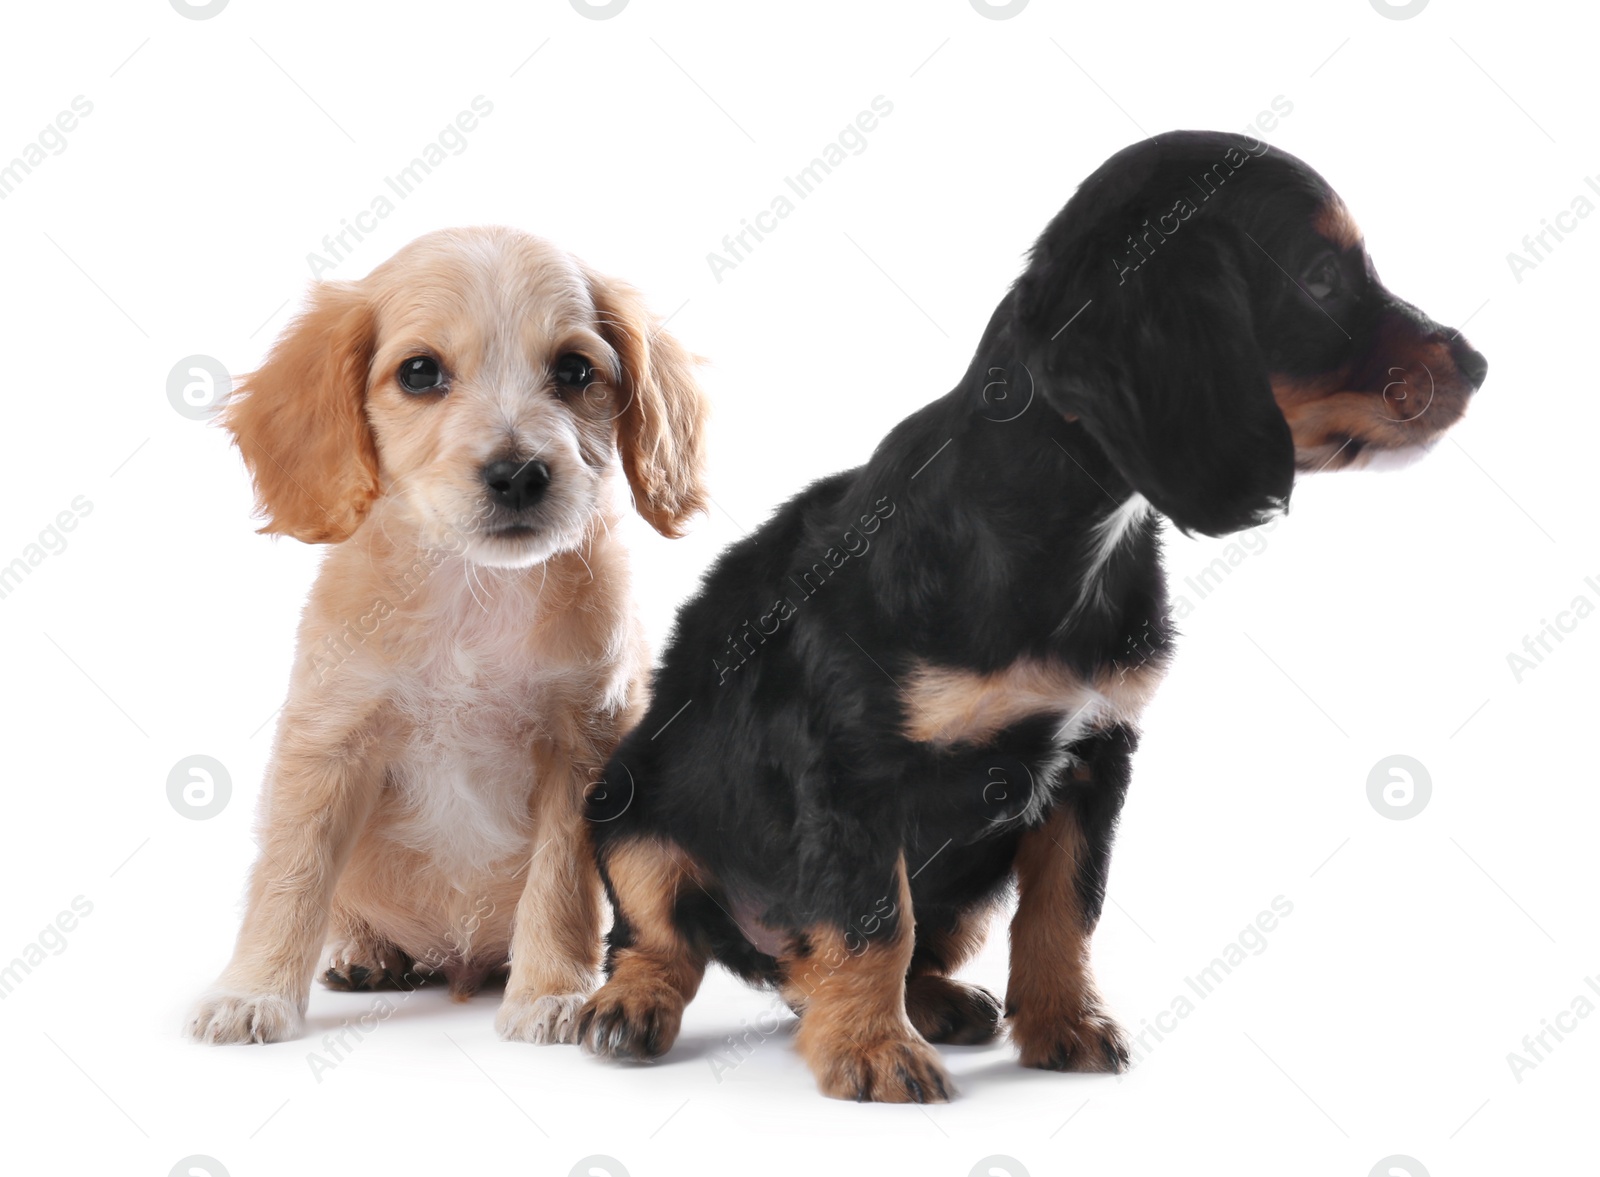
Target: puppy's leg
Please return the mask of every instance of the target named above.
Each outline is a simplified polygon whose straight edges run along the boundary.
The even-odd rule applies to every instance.
[[[913,921],[903,857],[896,864],[888,898],[892,904],[880,917],[870,903],[865,910],[875,913],[861,931],[824,924],[808,929],[801,944],[781,957],[783,995],[792,1007],[803,1012],[795,1044],[813,1071],[822,1093],[835,1098],[889,1102],[944,1102],[955,1089],[936,1052],[915,1030],[905,1012],[906,979],[914,951]]]
[[[703,883],[701,870],[678,846],[646,837],[613,842],[604,852],[602,870],[616,916],[610,939],[610,979],[584,1006],[578,1017],[578,1040],[587,1052],[607,1057],[646,1059],[664,1055],[678,1036],[683,1009],[699,987],[709,954],[700,937],[690,937],[675,919],[679,893]]]
[[[937,914],[919,913],[915,934],[915,945],[906,981],[906,1012],[914,1028],[931,1043],[971,1045],[991,1041],[999,1031],[1002,1003],[984,987],[950,978],[950,974],[982,947],[993,912],[993,905],[987,902],[970,908]]]
[[[279,1041],[298,1034],[329,918],[329,906],[336,881],[380,793],[385,769],[370,733],[348,732],[333,746],[297,734],[301,730],[316,730],[317,717],[307,717],[302,728],[292,714],[285,717],[285,732],[272,767],[261,854],[253,869],[246,912],[231,961],[212,990],[196,1004],[186,1028],[199,1041],[218,1044]]]
[[[1118,728],[1073,750],[1082,756],[1062,784],[1060,798],[1044,825],[1023,835],[1015,860],[1019,902],[1011,927],[1011,969],[1005,1009],[1025,1066],[1071,1071],[1122,1071],[1128,1064],[1128,1045],[1122,1029],[1108,1016],[1094,984],[1089,961],[1089,942],[1102,908],[1113,830],[1126,791],[1134,736],[1130,729]]]
[[[573,765],[558,753],[537,758],[538,792],[535,799],[535,838],[527,881],[516,910],[511,946],[510,973],[495,1028],[506,1039],[536,1043],[576,1042],[577,1012],[594,987],[600,964],[600,883],[582,807],[583,784]]]

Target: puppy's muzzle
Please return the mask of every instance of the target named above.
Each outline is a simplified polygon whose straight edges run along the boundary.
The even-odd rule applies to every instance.
[[[1451,345],[1451,354],[1457,368],[1474,391],[1480,388],[1485,380],[1488,368],[1488,362],[1484,356],[1458,338]]]
[[[489,500],[494,506],[513,513],[521,513],[535,506],[544,496],[551,481],[551,469],[543,462],[536,459],[501,458],[486,464],[481,472]]]

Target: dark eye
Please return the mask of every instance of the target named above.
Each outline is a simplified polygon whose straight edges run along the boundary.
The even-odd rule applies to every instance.
[[[1325,301],[1331,299],[1341,292],[1343,283],[1341,269],[1337,258],[1331,254],[1325,254],[1311,265],[1305,273],[1302,283],[1307,292],[1319,300]]]
[[[593,367],[583,356],[573,353],[568,353],[559,357],[555,365],[554,374],[557,384],[569,388],[582,388],[593,382],[595,375]]]
[[[437,361],[429,356],[415,356],[403,361],[397,373],[398,381],[403,389],[411,393],[422,393],[440,390],[444,384],[444,376]]]

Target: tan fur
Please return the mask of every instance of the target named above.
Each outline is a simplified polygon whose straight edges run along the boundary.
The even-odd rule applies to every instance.
[[[700,395],[692,371],[697,360],[649,314],[639,293],[627,284],[588,272],[590,287],[602,320],[601,330],[622,357],[624,369],[630,374],[625,391],[629,400],[620,420],[623,461],[640,513],[665,536],[678,536],[686,519],[705,509],[708,501],[703,485],[705,399]]]
[[[1082,734],[1118,723],[1136,723],[1164,676],[1164,663],[1152,662],[1136,668],[1106,668],[1089,681],[1063,665],[1026,658],[989,675],[920,662],[909,675],[901,695],[905,733],[910,739],[942,745],[983,744],[1014,723],[1039,715],[1055,715]]]
[[[582,813],[583,793],[644,707],[648,655],[631,603],[627,555],[616,534],[627,497],[623,469],[642,408],[632,389],[666,384],[681,406],[650,450],[663,474],[638,494],[642,511],[676,525],[699,503],[700,399],[676,346],[661,336],[651,354],[611,346],[619,312],[602,308],[580,263],[534,237],[502,229],[440,232],[418,240],[359,282],[324,286],[224,415],[253,476],[269,531],[332,543],[301,620],[295,663],[261,802],[261,848],[233,961],[190,1019],[190,1033],[208,1042],[271,1041],[296,1033],[325,936],[332,938],[329,984],[351,986],[438,973],[464,998],[489,974],[510,969],[497,1025],[504,1036],[539,1041],[567,1038],[598,968],[599,888]],[[487,528],[482,465],[507,451],[546,462],[552,478],[532,533],[499,537]],[[433,353],[451,377],[444,394],[407,395],[394,379],[402,359]],[[573,350],[594,363],[600,378],[579,396],[553,389],[553,362]]]
[[[1349,209],[1337,195],[1332,195],[1313,221],[1313,229],[1341,251],[1362,245],[1363,236]]]
[[[262,532],[292,536],[309,543],[337,543],[351,535],[378,495],[378,458],[365,413],[366,384],[377,337],[373,304],[354,283],[327,283],[315,290],[311,305],[275,344],[264,367],[244,379],[238,392],[225,404],[223,418],[253,473],[260,507],[270,517]]]
[[[894,925],[845,931],[826,923],[807,930],[804,942],[780,956],[783,998],[797,1011],[803,1011],[795,1046],[812,1070],[822,1093],[834,1098],[896,1102],[944,1102],[955,1089],[938,1056],[911,1024],[905,1008],[906,977],[914,946],[914,924],[903,854],[896,865],[888,896],[898,917]]]
[[[905,1002],[908,1018],[921,1036],[931,1042],[971,1045],[987,1042],[997,1035],[1000,1008],[993,995],[981,987],[949,976],[981,950],[1000,900],[996,897],[959,914],[951,927],[936,929],[922,923],[916,930],[916,952],[907,973]]]
[[[604,867],[621,911],[626,912],[632,943],[616,952],[611,976],[579,1012],[579,1039],[586,1048],[600,1053],[601,1039],[615,1035],[623,1046],[604,1052],[642,1058],[655,1057],[669,1049],[677,1037],[684,1008],[698,990],[709,957],[704,946],[685,940],[674,919],[674,909],[683,890],[706,885],[700,869],[678,846],[649,839],[634,839],[609,847]]]
[[[1457,369],[1446,340],[1413,340],[1409,331],[1392,318],[1380,322],[1374,352],[1395,358],[1390,369],[1365,381],[1372,387],[1353,387],[1356,374],[1344,369],[1314,380],[1274,376],[1271,382],[1275,399],[1292,431],[1298,468],[1304,471],[1334,470],[1365,465],[1377,454],[1415,449],[1430,444],[1463,416],[1473,391]]]
[[[995,897],[958,914],[952,927],[937,930],[927,925],[919,925],[916,930],[916,946],[929,954],[913,962],[908,971],[909,976],[953,973],[978,953],[986,941],[993,918],[1001,903],[1000,897]]]
[[[1094,984],[1089,961],[1090,924],[1075,882],[1087,849],[1082,832],[1069,806],[1059,806],[1051,814],[1045,825],[1022,835],[1015,861],[1019,902],[1011,926],[1011,964],[1005,1005],[1013,1037],[1025,1066],[1064,1070],[1121,1070],[1126,1064],[1127,1048],[1120,1028],[1108,1017]]]

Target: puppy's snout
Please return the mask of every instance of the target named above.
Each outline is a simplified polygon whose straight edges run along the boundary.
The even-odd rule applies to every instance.
[[[495,504],[514,511],[526,510],[542,498],[551,480],[550,468],[542,461],[535,459],[499,459],[485,465],[482,470],[482,477],[491,499]]]
[[[1488,362],[1484,356],[1463,341],[1459,340],[1451,347],[1452,357],[1460,373],[1471,385],[1474,390],[1482,386],[1488,369]]]

